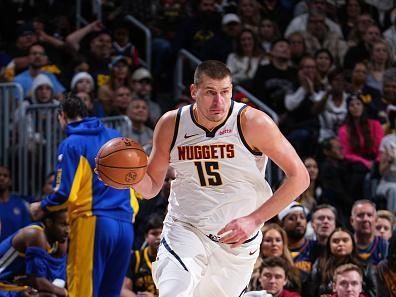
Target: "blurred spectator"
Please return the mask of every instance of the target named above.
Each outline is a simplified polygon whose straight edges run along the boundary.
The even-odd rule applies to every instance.
[[[357,200],[352,207],[351,216],[351,224],[355,233],[354,232],[354,237],[356,244],[356,248],[358,255],[364,264],[371,264],[376,265],[387,256],[388,248],[388,242],[382,238],[375,235],[375,222],[377,217],[376,212],[376,207],[374,203],[368,200]]]
[[[303,159],[304,164],[306,167],[309,174],[310,180],[310,185],[296,200],[302,205],[310,212],[314,209],[317,204],[317,201],[321,201],[322,189],[320,183],[318,179],[319,175],[319,171],[318,164],[315,158],[311,157],[307,157]]]
[[[383,91],[382,98],[379,105],[376,109],[378,110],[378,117],[382,123],[386,123],[388,127],[384,130],[388,133],[389,128],[390,122],[388,113],[393,109],[390,105],[396,105],[396,68],[392,67],[385,71],[383,78]]]
[[[48,60],[46,55],[45,48],[41,44],[35,43],[30,47],[29,52],[29,66],[27,70],[21,73],[15,77],[14,82],[18,83],[23,87],[24,97],[30,99],[32,96],[32,86],[34,78],[41,73],[49,78],[53,87],[54,92],[53,96],[58,99],[62,99],[63,97],[62,93],[66,90],[60,83],[54,74],[41,70],[41,68],[47,64]]]
[[[300,63],[302,58],[306,56],[307,54],[306,46],[304,37],[302,32],[294,32],[289,35],[288,39],[290,46],[291,63],[294,67],[298,68],[298,66]]]
[[[295,69],[289,66],[290,60],[290,47],[288,41],[283,39],[281,39],[272,43],[272,47],[270,57],[270,63],[267,65],[260,65],[257,70],[253,80],[251,92],[263,102],[279,114],[283,114],[285,111],[284,102],[284,98],[286,94],[292,91],[296,73]]]
[[[383,34],[384,39],[388,42],[391,47],[393,60],[395,60],[396,56],[396,8],[393,8],[390,13],[391,23],[391,25]]]
[[[320,204],[315,207],[312,211],[312,218],[311,222],[314,233],[315,239],[319,245],[323,247],[326,246],[330,234],[336,229],[337,210],[334,206],[327,204]]]
[[[133,98],[138,98],[146,100],[149,106],[150,114],[150,122],[154,125],[162,114],[162,111],[160,105],[152,99],[153,93],[153,87],[152,76],[150,72],[145,68],[142,67],[135,70],[132,74],[130,80],[130,87],[133,92]]]
[[[311,276],[312,283],[312,290],[311,292],[312,296],[320,296],[332,293],[332,281],[335,270],[340,266],[346,264],[351,264],[355,265],[364,271],[363,276],[366,292],[371,292],[370,297],[376,297],[375,292],[376,292],[374,272],[371,266],[364,267],[361,262],[357,254],[354,240],[352,234],[347,229],[341,228],[337,228],[330,234],[322,256],[315,262]]]
[[[372,44],[372,47],[370,52],[369,69],[369,73],[367,79],[367,85],[381,92],[382,94],[383,82],[383,77],[386,69],[390,68],[393,62],[392,55],[391,51],[388,44],[382,40],[378,40]]]
[[[215,0],[197,0],[197,7],[192,17],[186,17],[185,21],[181,23],[176,34],[173,45],[175,53],[176,52],[183,48],[189,51],[199,58],[202,58],[202,51],[205,47],[206,43],[217,34],[221,27],[221,15],[216,11]]]
[[[126,21],[119,20],[114,23],[112,27],[112,56],[117,57],[125,57],[127,60],[127,64],[134,66],[139,65],[139,54],[137,49],[131,41],[130,32],[129,30],[130,26]],[[112,61],[112,67],[114,67],[115,61]]]
[[[71,92],[75,93],[84,103],[87,107],[90,116],[103,117],[105,116],[105,111],[103,106],[101,102],[99,102],[95,96],[95,88],[93,79],[91,75],[87,72],[77,72],[73,77],[71,81]]]
[[[37,296],[51,296],[64,297],[68,296],[68,291],[64,288],[66,280],[66,266],[67,240],[69,233],[69,226],[66,211],[58,211],[46,216],[42,221],[20,229],[0,243],[0,257],[2,260],[0,263],[0,282],[6,282],[17,283],[20,285],[28,285],[43,293]],[[3,296],[18,296],[16,295],[2,295]]]
[[[354,47],[364,42],[364,37],[369,27],[376,25],[376,24],[372,16],[368,13],[361,13],[357,18],[352,29],[349,33],[349,35],[345,37],[350,47]]]
[[[344,38],[349,41],[349,37],[354,30],[359,26],[358,21],[359,23],[359,18],[362,12],[362,8],[361,3],[359,0],[346,0],[346,2],[344,6],[340,9],[339,14],[339,19]],[[365,31],[360,31],[363,32]]]
[[[395,288],[396,280],[396,228],[392,234],[392,239],[391,237],[389,248],[389,252],[387,258],[379,263],[377,266],[377,281],[378,283],[377,296],[386,297],[396,297],[396,286]]]
[[[263,19],[269,19],[273,21],[273,23],[279,26],[280,35],[284,36],[283,35],[289,22],[292,18],[292,9],[288,5],[287,1],[277,0],[260,0],[261,8],[261,12]]]
[[[315,61],[312,57],[308,56],[303,58],[300,64],[298,74],[298,82],[295,86],[294,91],[286,95],[285,99],[285,106],[288,111],[286,116],[281,124],[281,128],[287,138],[295,148],[300,155],[312,155],[315,153],[316,145],[315,145],[319,132],[319,119],[314,111],[313,106],[323,97],[324,93],[316,67]]]
[[[36,132],[38,126],[42,126],[42,131],[49,124],[45,119],[40,122],[41,118],[39,115],[35,117],[31,113],[26,115],[26,109],[33,104],[60,104],[55,98],[54,86],[50,78],[46,74],[40,73],[34,79],[32,83],[31,90],[31,101],[26,100],[22,101],[18,108],[16,109],[14,117],[15,127],[18,132],[19,130],[19,125],[23,120],[26,127],[26,136],[29,140],[29,142],[36,143],[42,143],[46,137],[50,137],[50,135],[44,135],[44,133],[40,134]],[[22,137],[19,134],[18,137]]]
[[[161,239],[161,234],[163,226],[163,217],[155,215],[150,216],[145,227],[145,242],[147,246],[140,250],[136,250],[132,253],[128,270],[126,277],[125,277],[121,293],[121,297],[152,296],[158,296],[158,291],[153,280],[152,273],[152,263],[156,260],[158,249]]]
[[[322,196],[322,200],[324,203],[328,203],[337,207],[339,211],[338,218],[342,223],[344,225],[348,224],[351,208],[354,201],[357,185],[360,189],[363,176],[359,172],[354,173],[347,162],[341,152],[341,147],[338,138],[334,136],[324,140],[321,145],[324,158],[320,164],[320,179],[322,183],[323,192]]]
[[[252,80],[263,57],[263,53],[260,47],[258,39],[256,34],[250,29],[243,29],[237,40],[236,46],[236,50],[228,55],[226,63],[232,74],[233,79],[233,83],[238,84],[245,86],[251,85],[251,80]]]
[[[368,118],[366,108],[361,95],[353,95],[347,98],[347,104],[348,112],[346,117],[345,124],[340,127],[339,132],[339,138],[343,154],[345,159],[355,162],[364,166],[367,170],[371,168],[374,162],[379,160],[379,147],[384,134],[381,124],[376,120],[372,120]]]
[[[260,267],[263,260],[269,257],[281,257],[285,259],[290,266],[288,273],[289,273],[287,288],[293,291],[301,292],[301,274],[299,270],[294,267],[294,263],[291,256],[288,248],[287,237],[286,233],[279,225],[274,223],[269,224],[265,224],[262,229],[263,237],[262,242],[260,248],[260,254],[255,265],[249,287],[249,290],[254,291],[262,289],[259,281],[260,275]]]
[[[308,2],[308,13],[301,14],[292,19],[288,26],[286,30],[285,35],[287,37],[292,33],[298,31],[303,32],[307,31],[309,13],[314,12],[324,15],[326,15],[326,0],[313,0]],[[326,17],[325,22],[330,32],[335,32],[342,38],[342,32],[338,24]]]
[[[302,32],[305,40],[306,50],[308,54],[313,55],[320,49],[325,48],[329,51],[334,59],[335,65],[342,65],[343,59],[345,54],[347,50],[347,45],[345,41],[336,32],[330,31],[326,25],[325,20],[325,16],[317,12],[310,12],[308,16],[307,25],[306,31]]]
[[[106,114],[110,115],[112,112],[111,107],[115,98],[115,93],[118,88],[122,86],[128,86],[129,78],[129,74],[128,61],[126,57],[122,56],[118,56],[113,59],[111,65],[111,70],[108,82],[101,86],[98,91],[98,97],[101,103],[104,105]]]
[[[391,211],[387,210],[381,210],[377,211],[377,217],[375,226],[376,232],[376,236],[379,236],[386,240],[388,240],[391,238],[393,229],[394,229],[395,217],[393,213]]]
[[[240,16],[242,23],[243,28],[247,28],[251,30],[256,34],[258,34],[258,32],[260,25],[261,21],[260,6],[257,0],[240,0],[239,2],[238,11],[238,15]]]
[[[347,95],[345,91],[344,75],[342,69],[333,69],[328,76],[329,83],[327,91],[320,100],[313,105],[314,112],[318,114],[320,127],[318,141],[321,142],[325,139],[337,135],[339,128],[344,121],[347,113],[347,105],[346,103]]]
[[[269,18],[263,18],[260,25],[258,33],[259,41],[261,48],[264,52],[264,53],[268,53],[270,52],[272,47],[272,43],[280,38],[280,34],[277,23],[276,23]]]
[[[135,98],[128,103],[127,111],[127,115],[132,123],[132,131],[131,138],[135,140],[142,145],[151,144],[153,136],[153,130],[146,125],[149,119],[150,110],[148,104],[144,99],[139,98]]]
[[[330,297],[363,297],[368,296],[362,292],[363,281],[361,269],[357,266],[352,264],[344,264],[337,268],[334,273],[333,280],[333,290],[334,294]]]
[[[386,198],[387,209],[391,211],[396,213],[396,109],[392,106],[388,110],[389,128],[390,134],[386,135],[382,140],[379,147],[380,158],[379,165],[379,172],[381,179],[377,189],[377,194],[382,196]]]
[[[305,272],[310,272],[316,256],[317,256],[316,243],[311,240],[305,239],[305,235],[307,226],[307,211],[302,205],[296,202],[293,202],[278,214],[279,220],[288,237],[288,245],[295,267],[296,267]]]
[[[320,77],[321,82],[324,86],[328,87],[329,83],[328,76],[331,70],[333,70],[334,66],[334,59],[331,53],[328,49],[324,48],[317,50],[314,54],[314,56],[317,68],[318,73]]]
[[[358,62],[354,65],[351,76],[351,81],[350,85],[346,84],[347,92],[353,94],[360,94],[361,98],[368,109],[367,111],[370,118],[378,119],[379,109],[381,105],[381,95],[379,91],[367,85],[368,69],[367,63]]]
[[[263,260],[263,261],[260,267],[260,276],[259,281],[261,285],[265,292],[248,292],[243,296],[250,297],[267,297],[266,292],[270,294],[275,297],[300,297],[301,295],[296,292],[288,291],[285,287],[288,281],[288,273],[290,268],[290,264],[284,259],[280,257],[270,257]]]
[[[367,63],[370,57],[370,51],[371,47],[374,43],[380,39],[381,33],[379,27],[375,25],[370,25],[364,32],[363,38],[356,46],[349,48],[345,55],[344,60],[344,69],[350,69],[354,68],[355,64],[360,62],[361,63]]]
[[[222,30],[218,33],[205,44],[203,51],[203,59],[212,59],[219,60],[225,63],[229,54],[235,50],[238,39],[242,30],[241,21],[238,15],[232,13],[228,13],[223,16],[222,21]]]
[[[0,219],[1,223],[0,236],[0,242],[18,230],[29,224],[31,221],[29,209],[27,202],[21,197],[10,193],[11,179],[10,170],[6,167],[0,165]]]
[[[106,30],[100,21],[95,21],[73,32],[66,37],[66,42],[71,48],[87,57],[87,61],[89,66],[89,73],[93,76],[95,84],[98,88],[107,83],[109,79],[111,55],[112,51],[112,38],[110,32]],[[84,43],[88,43],[88,46]]]

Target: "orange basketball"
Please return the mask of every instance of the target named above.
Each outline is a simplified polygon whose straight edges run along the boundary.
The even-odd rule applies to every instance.
[[[143,177],[146,171],[148,158],[144,150],[140,144],[131,139],[123,137],[119,137],[110,140],[103,145],[96,156],[96,172],[101,180],[107,185],[117,189],[125,189],[139,182]]]

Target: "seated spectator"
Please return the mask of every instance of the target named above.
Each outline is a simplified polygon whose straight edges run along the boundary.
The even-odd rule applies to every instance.
[[[256,34],[252,30],[248,29],[243,29],[237,40],[236,47],[236,51],[229,54],[226,63],[232,74],[233,79],[233,83],[238,84],[245,86],[249,86],[263,57],[263,53],[260,47],[258,39]]]
[[[327,204],[320,204],[315,207],[312,211],[312,216],[311,223],[314,233],[314,238],[320,246],[325,247],[327,243],[329,237],[331,233],[335,230],[337,217],[337,210],[334,206]]]
[[[394,7],[390,12],[391,19],[392,25],[383,32],[383,36],[384,38],[391,47],[393,60],[394,59],[396,58],[396,14],[396,10]]]
[[[1,224],[0,233],[0,242],[18,230],[24,227],[30,223],[31,220],[28,203],[21,197],[17,195],[10,193],[11,180],[10,171],[7,167],[0,166],[0,220]]]
[[[133,93],[133,98],[140,98],[146,100],[149,106],[150,114],[150,122],[154,125],[162,114],[162,107],[154,100],[153,95],[153,85],[152,76],[150,72],[144,67],[140,67],[133,72],[131,76],[129,85]]]
[[[124,86],[128,86],[129,78],[129,73],[128,62],[127,58],[122,56],[117,56],[119,57],[114,58],[111,65],[111,70],[108,82],[103,85],[99,87],[98,93],[98,97],[101,103],[104,105],[106,114],[109,115],[112,113],[111,108],[115,96],[115,92],[119,87]]]
[[[374,275],[371,265],[363,266],[357,254],[353,236],[347,229],[341,228],[337,228],[330,234],[322,256],[317,260],[315,261],[311,275],[312,296],[317,296],[328,295],[332,293],[332,281],[335,270],[340,266],[346,264],[354,264],[364,271],[363,276],[366,292],[370,292],[370,297],[375,297],[376,291]]]
[[[281,124],[281,128],[287,138],[295,148],[300,155],[311,155],[315,153],[315,145],[319,130],[319,123],[317,115],[313,112],[313,105],[323,97],[324,93],[316,67],[315,60],[311,57],[307,56],[302,59],[299,67],[298,78],[299,82],[295,84],[294,92],[288,93],[284,99],[285,106],[288,112]]]
[[[294,263],[294,266],[305,272],[310,272],[313,264],[318,254],[317,243],[311,240],[306,239],[305,236],[307,225],[307,210],[300,204],[293,201],[290,205],[281,211],[278,215],[279,220],[288,237],[288,247]]]
[[[378,282],[377,291],[377,296],[386,297],[396,297],[396,286],[395,288],[396,280],[396,228],[392,234],[392,238],[390,239],[389,252],[387,258],[380,262],[377,266],[377,284]]]
[[[128,86],[119,86],[115,91],[112,99],[110,103],[108,113],[106,113],[106,115],[111,116],[128,115],[128,107],[131,102],[133,101],[132,92]]]
[[[254,77],[251,89],[252,93],[272,109],[280,115],[285,112],[284,101],[284,96],[293,90],[293,83],[295,78],[296,72],[294,68],[290,67],[290,47],[288,41],[283,39],[281,39],[272,43],[272,47],[270,57],[270,63],[266,65],[260,65],[258,68]]]
[[[334,205],[336,205],[339,211],[339,218],[343,226],[349,225],[349,217],[351,213],[352,205],[355,200],[356,188],[361,187],[362,179],[365,177],[359,171],[355,172],[344,158],[341,152],[341,147],[337,137],[328,137],[322,143],[322,154],[324,157],[320,164],[319,168],[320,179],[322,182],[323,195],[322,193],[322,202]]]
[[[287,237],[286,233],[279,225],[274,223],[265,224],[262,230],[263,237],[260,249],[260,254],[255,265],[252,276],[249,286],[249,291],[257,291],[262,289],[259,281],[260,275],[260,268],[263,260],[269,257],[281,257],[285,259],[290,265],[288,283],[287,288],[293,291],[301,292],[301,274],[299,270],[294,267],[294,264],[288,248]]]
[[[273,21],[273,23],[279,26],[280,35],[283,36],[285,31],[288,24],[292,18],[292,6],[295,5],[290,2],[286,2],[279,0],[264,0],[260,1],[261,7],[261,13],[264,19],[269,19]]]
[[[328,49],[324,48],[321,49],[317,50],[314,54],[315,61],[317,68],[318,73],[320,77],[321,82],[323,86],[328,87],[329,83],[328,75],[330,73],[334,66],[334,59],[332,54]]]
[[[385,130],[386,134],[390,134],[393,130],[389,128],[390,124],[389,114],[394,112],[392,105],[396,105],[396,68],[393,67],[386,70],[384,74],[383,81],[383,92],[381,100],[378,107],[376,108],[378,111],[378,115],[377,117],[383,125],[385,122]]]
[[[290,51],[291,65],[296,68],[298,68],[303,57],[307,56],[307,51],[304,37],[302,33],[303,32],[295,32],[291,34],[290,34],[287,40],[289,40],[288,41],[290,45]]]
[[[255,34],[259,34],[258,33],[261,21],[260,6],[257,0],[241,0],[240,2],[239,0],[238,11],[238,15],[240,16],[242,23],[243,28],[247,28],[254,32]]]
[[[130,137],[138,142],[142,145],[151,144],[153,136],[153,130],[145,124],[149,121],[150,113],[148,103],[144,99],[136,98],[129,103],[127,110],[127,115],[132,123],[132,133]]]
[[[279,34],[278,24],[275,22],[270,18],[264,18],[266,19],[262,19],[259,30],[258,34],[259,38],[259,42],[262,50],[263,50],[265,54],[270,52],[272,47],[272,43],[280,38],[280,32]]]
[[[395,221],[395,217],[393,213],[391,211],[387,210],[380,210],[378,211],[377,212],[377,219],[375,225],[376,232],[376,236],[379,236],[388,241],[391,238],[392,234],[392,230],[394,229]]]
[[[349,32],[348,35],[344,35],[344,36],[347,41],[350,48],[354,47],[360,44],[364,44],[364,40],[366,32],[367,32],[368,28],[375,25],[375,22],[373,18],[369,13],[365,12],[363,12],[358,16],[353,24],[350,24],[353,26]]]
[[[30,47],[29,52],[29,65],[27,70],[21,73],[15,77],[14,82],[19,83],[22,87],[25,99],[31,99],[32,95],[32,90],[33,80],[40,74],[47,76],[51,82],[54,92],[53,97],[59,99],[64,98],[62,93],[66,90],[57,79],[54,74],[41,70],[41,68],[47,64],[48,60],[46,55],[45,48],[41,44],[35,43]]]
[[[128,59],[128,65],[135,66],[139,65],[139,53],[136,47],[131,41],[130,29],[130,25],[128,22],[121,20],[116,20],[113,25],[111,29],[112,29],[112,40],[113,38],[112,47],[112,56],[117,57],[121,56]]]
[[[379,148],[380,156],[379,167],[379,171],[381,178],[380,182],[377,188],[377,194],[385,197],[386,201],[387,209],[393,212],[396,212],[396,144],[396,110],[392,105],[388,110],[389,130],[391,133],[385,136],[382,140]]]
[[[342,69],[334,69],[328,74],[329,88],[320,100],[314,104],[313,108],[315,113],[318,114],[320,127],[318,141],[321,142],[327,138],[336,136],[339,128],[344,121],[347,113],[347,107],[346,103],[347,95],[345,91],[344,75]]]
[[[383,40],[376,40],[372,45],[370,52],[370,58],[368,62],[369,67],[369,71],[367,79],[367,85],[377,90],[381,93],[383,92],[383,79],[385,71],[392,66],[393,60],[392,54],[388,44]]]
[[[154,262],[157,256],[158,248],[160,244],[163,225],[163,218],[155,215],[153,215],[148,219],[145,231],[145,241],[147,245],[146,247],[140,250],[136,250],[132,253],[128,270],[126,277],[124,279],[123,285],[121,293],[121,297],[133,297],[142,295],[147,297],[152,296],[158,296],[158,290],[156,287],[152,277],[152,262]]]
[[[317,201],[321,201],[322,189],[318,180],[319,174],[318,164],[314,157],[306,157],[303,161],[306,167],[309,174],[310,180],[310,186],[295,200],[303,206],[310,212],[316,207]]]
[[[66,264],[67,240],[69,232],[69,226],[67,220],[67,213],[64,211],[59,211],[50,214],[45,217],[42,222],[36,223],[23,228],[8,237],[0,243],[0,280],[23,285],[28,285],[34,288],[39,292],[50,294],[59,297],[68,296],[68,291],[64,288],[66,280]]]
[[[381,261],[386,258],[388,250],[388,242],[382,238],[375,235],[375,222],[377,217],[375,204],[369,200],[357,200],[352,207],[351,216],[351,224],[354,231],[354,237],[356,244],[356,248],[358,255],[364,264],[370,264],[377,265]]]
[[[288,273],[290,268],[290,264],[284,259],[280,257],[269,257],[262,261],[260,268],[260,276],[259,280],[261,287],[266,291],[259,294],[255,294],[258,292],[248,292],[243,296],[250,297],[267,297],[267,293],[274,297],[301,297],[300,293],[289,291],[285,288],[288,281]]]
[[[343,34],[346,40],[349,40],[349,35],[350,37],[351,32],[353,32],[357,25],[359,16],[361,15],[363,9],[359,1],[357,0],[346,0],[345,5],[340,8],[338,13],[339,19],[339,23],[340,23]]]
[[[353,95],[347,98],[347,104],[348,112],[346,117],[345,124],[340,127],[339,132],[339,138],[343,154],[345,159],[360,164],[368,170],[373,166],[373,163],[379,160],[379,149],[380,143],[384,135],[383,129],[380,123],[376,120],[368,119],[367,110],[361,95]]]
[[[333,278],[333,292],[335,293],[330,296],[333,297],[366,297],[367,295],[363,293],[362,288],[363,284],[362,273],[359,267],[355,265],[351,264],[342,265],[335,270]]]

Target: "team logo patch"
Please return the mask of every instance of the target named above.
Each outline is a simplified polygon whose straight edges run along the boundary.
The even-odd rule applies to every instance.
[[[61,162],[63,159],[63,154],[59,154],[57,160],[58,158],[58,162]]]
[[[15,215],[20,215],[21,214],[21,210],[20,209],[16,207],[16,208],[13,209],[14,216]]]

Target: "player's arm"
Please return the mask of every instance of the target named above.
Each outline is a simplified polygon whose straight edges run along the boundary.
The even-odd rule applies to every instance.
[[[153,138],[153,145],[148,164],[146,174],[140,182],[133,186],[136,191],[142,195],[146,199],[154,198],[159,192],[163,184],[169,164],[170,153],[170,149],[172,142],[175,129],[176,116],[177,112],[176,110],[165,113],[158,122],[155,128]]]
[[[67,290],[63,288],[58,287],[52,284],[48,279],[43,276],[31,274],[29,272],[30,270],[35,271],[42,271],[41,267],[39,267],[43,259],[39,257],[35,257],[31,255],[28,251],[29,248],[34,248],[39,249],[46,253],[47,241],[44,232],[40,230],[33,228],[25,228],[18,233],[13,240],[13,246],[18,250],[25,250],[26,256],[26,284],[36,289],[40,292],[45,293],[50,293],[60,297],[67,297]]]
[[[241,244],[251,236],[252,236],[259,226],[273,217],[299,196],[309,185],[309,175],[303,163],[292,146],[281,133],[277,126],[267,115],[260,111],[252,108],[247,108],[242,115],[241,121],[243,134],[247,142],[250,147],[265,154],[273,161],[284,171],[286,178],[284,182],[274,194],[262,205],[248,216],[234,220],[225,226],[219,233],[220,236],[228,231],[233,230],[222,238],[222,242],[229,243],[237,242],[232,246],[237,246]],[[258,138],[257,131],[263,131]]]
[[[122,288],[120,297],[136,297],[136,295],[133,291],[133,284],[132,280],[128,277],[125,277],[124,279]]]

